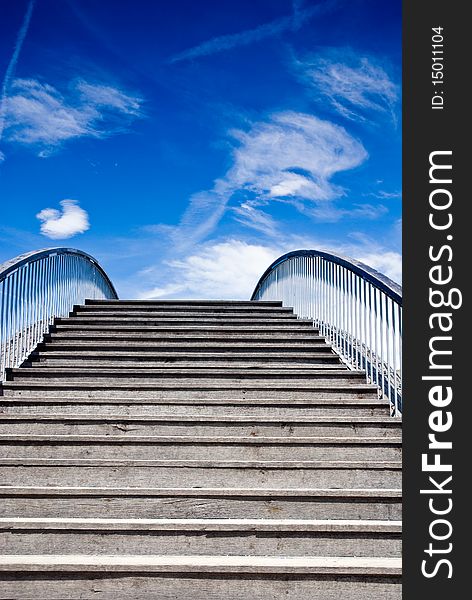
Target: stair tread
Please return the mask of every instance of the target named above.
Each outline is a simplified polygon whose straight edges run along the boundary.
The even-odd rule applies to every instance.
[[[123,466],[146,467],[203,468],[209,469],[218,468],[272,469],[341,469],[374,470],[390,469],[397,470],[401,468],[401,461],[373,461],[369,460],[355,461],[337,460],[333,461],[325,460],[212,460],[202,459],[198,460],[184,459],[163,459],[159,460],[151,459],[83,458],[69,458],[65,459],[55,458],[24,458],[20,457],[8,458],[0,457],[0,465],[47,466]]]
[[[164,398],[125,396],[115,396],[97,398],[81,397],[74,398],[77,402],[89,404],[109,403],[114,404],[171,404],[230,405],[238,406],[247,405],[272,405],[281,406],[306,405],[321,406],[325,405],[354,406],[373,406],[387,410],[388,405],[383,401],[377,398],[315,398],[280,399],[259,397],[247,399],[243,398],[213,398],[209,397],[193,398],[181,398],[169,396]],[[7,403],[21,403],[26,402],[51,404],[55,403],[70,404],[73,397],[55,396],[46,397],[10,396],[2,396],[0,400],[0,405]],[[5,382],[10,384],[16,382]]]
[[[202,340],[198,342],[191,342],[181,341],[177,338],[173,338],[168,340],[160,340],[156,339],[151,342],[130,341],[126,349],[133,347],[139,348],[180,347],[185,348],[200,347],[217,347],[221,344],[228,348],[242,348],[249,351],[252,348],[264,348],[279,347],[283,349],[298,348],[304,348],[308,346],[317,347],[325,349],[332,346],[322,338],[317,336],[310,336],[305,339],[306,343],[297,338],[283,338],[282,342],[278,341],[268,342],[270,341],[240,341],[228,339],[218,339],[216,344],[207,340]],[[97,343],[93,339],[85,340],[75,340],[55,337],[50,343],[50,347],[55,348],[59,346],[66,346],[83,347],[92,346]],[[100,344],[104,347],[112,347],[117,343],[111,340],[101,340]]]
[[[138,375],[151,374],[188,374],[192,376],[201,375],[218,376],[220,369],[197,368],[189,370],[170,366],[164,368],[160,367],[150,368],[139,368]],[[23,374],[66,373],[66,374],[75,373],[87,375],[79,367],[63,366],[40,366],[42,367],[13,368],[8,371],[14,375]],[[316,369],[316,376],[327,375],[342,378],[342,377],[355,378],[366,377],[363,371],[350,370],[345,368],[337,370],[325,369],[322,365]],[[259,376],[264,374],[271,375],[283,375],[285,371],[279,368],[268,368],[258,369],[253,372],[249,369],[231,368],[220,371],[225,375],[253,374]],[[296,369],[292,368],[286,373],[290,376],[303,375],[313,376],[313,369],[298,368]],[[100,374],[107,374],[116,375],[116,370],[108,367],[100,367]],[[134,373],[133,368],[128,368],[119,370],[123,373],[128,374]]]
[[[86,434],[0,434],[0,443],[8,441],[13,442],[65,442],[69,443],[78,442],[89,442],[119,444],[143,443],[152,444],[216,444],[239,445],[295,445],[300,444],[313,446],[320,445],[402,445],[401,437],[345,437],[313,436],[212,436],[166,435],[130,435],[126,436]]]
[[[296,315],[289,313],[252,313],[248,312],[228,313],[222,313],[219,315],[215,315],[210,312],[205,313],[187,312],[175,313],[168,311],[158,313],[151,311],[142,311],[137,314],[142,315],[146,315],[149,317],[135,315],[137,311],[116,312],[112,311],[79,311],[67,317],[58,317],[54,323],[62,323],[66,322],[75,323],[84,323],[88,321],[92,321],[100,323],[110,321],[124,322],[133,321],[136,317],[141,321],[148,320],[153,322],[174,323],[195,323],[195,316],[198,316],[198,323],[232,324],[241,323],[254,324],[268,326],[275,323],[282,324],[290,323],[295,324],[308,324],[313,327],[313,321],[310,319],[299,319]]]
[[[199,304],[210,305],[216,305],[220,304],[227,305],[273,305],[282,306],[282,302],[277,300],[264,300],[264,301],[221,299],[162,299],[156,300],[134,299],[127,298],[129,299],[86,299],[84,304],[78,307],[97,305],[125,305],[129,304],[136,305],[166,305],[170,304],[189,305]]]
[[[210,333],[206,334],[194,332],[182,334],[178,333],[142,332],[104,332],[100,331],[92,332],[68,332],[53,332],[47,336],[45,342],[53,346],[57,344],[87,341],[93,343],[101,342],[110,344],[117,341],[124,342],[138,342],[149,344],[179,344],[196,343],[217,344],[222,343],[226,345],[231,344],[243,344],[250,347],[254,344],[259,344],[263,343],[275,345],[285,344],[287,348],[296,345],[315,345],[319,347],[327,347],[326,339],[315,334],[307,336],[295,335],[291,332],[281,332],[276,335],[262,332],[234,333]]]
[[[107,571],[128,572],[139,571],[170,572],[195,571],[200,572],[270,573],[277,572],[318,574],[341,573],[348,575],[401,575],[401,559],[386,557],[324,557],[310,556],[306,557],[278,556],[233,556],[171,555],[165,556],[149,555],[4,555],[0,557],[0,570],[4,571],[21,569],[22,571],[55,570],[84,571],[102,571],[105,567]]]
[[[134,362],[155,359],[166,361],[171,358],[177,362],[183,360],[191,361],[198,360],[207,362],[217,359],[220,361],[253,361],[282,360],[291,361],[300,359],[309,360],[316,360],[322,358],[328,358],[339,361],[339,356],[331,352],[314,352],[311,356],[309,352],[304,352],[300,354],[292,353],[288,354],[277,352],[271,352],[269,356],[263,356],[259,353],[254,353],[248,352],[241,356],[222,352],[194,352],[187,354],[184,352],[157,352],[155,353],[147,352],[138,357],[130,356],[128,352],[121,350],[121,352],[110,352],[104,351],[99,353],[87,350],[79,351],[53,350],[47,349],[47,351],[42,350],[35,353],[39,357],[45,359],[49,359],[53,358],[80,361],[81,364],[91,357],[95,359],[103,360],[109,358],[117,359],[124,358]],[[172,364],[168,362],[165,364]]]
[[[332,497],[337,498],[342,497],[365,498],[402,498],[402,490],[398,488],[286,488],[279,487],[275,488],[264,488],[200,487],[196,488],[192,487],[116,487],[82,486],[18,486],[0,485],[0,495],[45,495],[49,496],[58,495],[80,495],[133,496],[141,495],[162,496],[166,497],[171,496],[234,496],[253,497],[257,496],[266,497]]]
[[[167,316],[176,317],[184,316],[199,317],[203,317],[209,315],[213,318],[218,319],[227,319],[245,317],[251,317],[263,320],[273,318],[285,319],[286,318],[296,320],[297,318],[292,309],[281,307],[274,308],[270,307],[261,308],[253,307],[237,309],[233,307],[227,309],[223,308],[201,307],[176,309],[171,307],[167,308],[163,307],[155,308],[127,309],[123,308],[117,311],[116,309],[92,310],[82,310],[73,315],[75,318],[91,318],[89,317],[100,318],[115,317],[126,318],[150,314],[155,317]]]
[[[193,386],[189,385],[193,382],[187,382],[177,379],[163,379],[152,382],[118,382],[114,379],[106,381],[79,381],[63,379],[52,381],[50,377],[38,380],[31,378],[26,378],[22,380],[5,381],[3,385],[4,389],[19,387],[56,387],[71,386],[77,389],[85,388],[124,389],[133,389],[138,386],[140,390],[150,389],[165,388],[180,390],[184,390],[190,387],[221,390],[231,385],[240,385],[249,390],[254,389],[292,389],[296,384],[295,392],[299,392],[304,389],[309,390],[325,389],[337,391],[355,390],[366,391],[377,391],[376,387],[365,383],[351,382],[334,382],[330,380],[324,380],[313,381],[309,379],[272,382],[254,380],[249,383],[238,379],[231,379],[215,382],[215,379],[200,379],[195,381]]]
[[[149,337],[149,339],[170,336],[177,339],[187,336],[189,337],[208,338],[216,337],[221,338],[227,336],[232,339],[240,337],[244,339],[256,338],[260,336],[277,339],[283,336],[294,338],[326,339],[319,332],[311,328],[291,325],[284,327],[252,327],[242,326],[229,328],[221,327],[198,327],[178,328],[147,325],[122,325],[104,324],[94,325],[90,324],[84,325],[66,325],[56,324],[49,334],[56,338],[96,336],[107,337],[135,335]]]
[[[137,530],[216,531],[239,531],[318,532],[379,532],[398,533],[402,531],[402,522],[397,520],[370,520],[284,519],[194,519],[156,518],[150,519],[136,518],[45,518],[4,517],[0,519],[0,529],[32,529],[39,528],[46,529],[86,530],[90,528],[97,530],[126,530],[133,531]]]
[[[294,424],[298,423],[307,424],[315,423],[340,424],[384,424],[402,426],[401,418],[369,416],[365,417],[349,416],[339,417],[335,416],[319,417],[301,416],[291,417],[270,417],[262,415],[248,416],[235,415],[231,416],[221,416],[212,414],[188,416],[184,415],[158,415],[154,416],[118,415],[102,415],[94,413],[88,414],[56,414],[52,415],[38,414],[0,414],[0,421],[59,421],[103,421],[112,422],[116,421],[145,422],[192,422],[241,423],[263,423]]]
[[[93,372],[105,369],[113,369],[114,372],[125,369],[139,369],[139,371],[149,369],[158,369],[170,365],[166,360],[141,362],[135,361],[121,361],[101,359],[86,361],[88,360],[60,359],[54,360],[42,357],[39,362],[23,364],[23,368],[31,368],[34,364],[34,369],[39,363],[41,369],[45,366],[51,369],[60,368],[86,368],[88,372]],[[207,368],[218,369],[225,373],[236,368],[240,369],[240,372],[252,372],[257,373],[267,369],[267,359],[262,362],[262,358],[260,363],[250,362],[235,364],[234,363],[226,364],[222,361],[217,362],[207,361],[199,365],[194,362],[176,361],[172,361],[176,368],[192,372],[204,366]],[[281,362],[274,363],[278,368],[277,372],[288,371],[292,373],[297,369],[305,369],[315,373],[320,370],[346,371],[346,366],[333,360],[327,363],[323,362],[312,364]]]
[[[261,331],[271,333],[275,331],[279,332],[292,331],[304,332],[309,331],[317,334],[319,330],[308,323],[304,322],[300,323],[296,320],[285,325],[273,325],[269,328],[264,325],[243,325],[237,326],[225,324],[201,325],[193,323],[190,325],[141,325],[137,326],[129,325],[113,325],[107,324],[91,325],[77,322],[73,317],[69,319],[63,319],[53,326],[58,330],[86,331],[105,330],[132,330],[149,330],[179,332],[195,331],[238,332],[246,332]]]

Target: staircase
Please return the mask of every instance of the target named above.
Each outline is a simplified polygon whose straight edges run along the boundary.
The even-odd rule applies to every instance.
[[[20,369],[10,369],[0,397],[0,539],[0,598],[74,598],[232,600],[316,599],[325,600],[388,600],[401,598],[401,422],[390,417],[374,386],[366,384],[363,372],[349,371],[309,321],[299,319],[279,302],[147,301],[88,301],[66,318],[57,320],[46,337]]]

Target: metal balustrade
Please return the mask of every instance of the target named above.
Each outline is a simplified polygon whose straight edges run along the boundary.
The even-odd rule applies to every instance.
[[[402,291],[400,286],[381,274],[358,261],[331,253],[313,250],[299,250],[281,256],[262,275],[253,293],[251,300],[281,300],[284,306],[291,306],[299,318],[313,319],[313,325],[320,328],[320,334],[327,338],[346,364],[352,369],[365,370],[367,382],[378,385],[380,395],[390,402],[392,416],[399,416],[402,411]]]
[[[75,304],[83,304],[85,299],[118,299],[117,294],[113,285],[103,269],[93,257],[79,250],[67,248],[53,248],[26,253],[0,265],[0,381],[5,379],[5,368],[19,366],[42,339],[55,317],[67,316]]]

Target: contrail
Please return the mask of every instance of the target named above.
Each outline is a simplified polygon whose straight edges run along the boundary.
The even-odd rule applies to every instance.
[[[243,31],[238,33],[219,36],[215,37],[200,44],[183,51],[171,57],[167,62],[171,63],[175,63],[195,58],[214,54],[240,46],[245,46],[279,34],[289,30],[297,30],[306,22],[329,11],[338,5],[339,0],[323,0],[315,5],[304,8],[302,0],[293,0],[292,5],[292,14],[261,25],[253,29]]]
[[[35,2],[35,0],[30,0],[29,4],[16,40],[13,53],[7,67],[1,88],[0,99],[0,141],[1,143],[5,124],[6,101],[7,93],[19,56],[23,44],[28,31]],[[2,159],[2,154],[0,150],[0,162]]]

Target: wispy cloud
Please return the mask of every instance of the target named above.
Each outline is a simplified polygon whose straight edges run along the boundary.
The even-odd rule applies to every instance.
[[[16,39],[13,52],[7,67],[3,81],[0,94],[0,142],[2,141],[3,133],[5,125],[6,99],[8,92],[9,86],[15,70],[23,44],[29,28],[35,2],[35,0],[31,0],[28,5],[24,18]],[[4,154],[0,149],[0,162],[4,161]]]
[[[90,228],[88,214],[85,210],[81,208],[76,200],[68,199],[60,201],[61,210],[50,208],[46,208],[40,211],[36,216],[41,222],[41,234],[52,239],[67,239],[79,233],[83,233]]]
[[[364,221],[374,220],[378,219],[388,213],[387,206],[380,204],[358,203],[354,203],[348,208],[344,208],[327,203],[313,207],[315,208],[302,207],[304,213],[312,216],[324,222],[336,222],[343,218],[348,217],[351,219],[360,219]]]
[[[402,192],[400,191],[389,192],[382,190],[380,190],[376,192],[371,192],[365,195],[373,196],[380,199],[388,200],[397,199],[401,199],[402,197]]]
[[[396,123],[395,109],[399,98],[399,89],[387,72],[384,66],[371,57],[360,56],[347,49],[332,49],[328,52],[295,63],[297,68],[302,74],[305,81],[315,89],[317,93],[329,101],[332,107],[344,117],[353,120],[370,120],[373,112],[378,118],[379,113],[389,114]]]
[[[215,227],[231,203],[232,212],[240,222],[267,234],[276,232],[276,225],[270,215],[260,209],[275,201],[288,203],[304,212],[308,203],[311,208],[343,196],[346,190],[331,181],[337,173],[357,167],[367,159],[367,153],[361,142],[352,137],[345,129],[331,122],[322,120],[307,114],[287,111],[273,115],[269,120],[253,124],[248,131],[234,130],[231,135],[235,142],[232,165],[225,175],[215,181],[213,188],[193,195],[178,227],[171,231],[176,246],[187,247],[207,236]]]
[[[345,129],[331,122],[303,113],[288,111],[273,115],[270,121],[257,123],[247,132],[233,131],[233,137],[240,143],[234,152],[234,164],[225,176],[226,185],[232,190],[244,189],[264,198],[300,198],[316,202],[332,199],[343,195],[344,190],[332,182],[333,176],[337,173],[359,166],[367,157],[367,153],[361,142],[352,137]]]
[[[140,97],[132,96],[117,88],[110,86],[98,84],[90,84],[83,80],[79,80],[75,86],[80,95],[83,106],[90,106],[97,109],[114,110],[125,115],[136,116],[140,116],[142,100]]]
[[[236,221],[267,236],[273,237],[278,234],[279,230],[278,225],[272,216],[259,208],[260,202],[248,200],[233,208],[232,210],[235,217]]]
[[[33,147],[37,150],[40,156],[48,156],[67,141],[81,137],[89,137],[102,138],[121,131],[135,118],[141,116],[141,98],[129,94],[117,88],[100,84],[92,84],[82,80],[74,81],[65,96],[52,86],[33,79],[16,79],[11,86],[11,94],[5,98],[5,137],[7,141]]]
[[[248,45],[280,34],[286,31],[296,31],[306,23],[315,17],[320,15],[329,10],[338,3],[333,0],[323,1],[316,5],[303,8],[302,3],[296,0],[293,3],[293,10],[291,15],[279,18],[252,29],[232,34],[217,36],[198,45],[183,51],[170,58],[169,62],[174,63],[210,55],[231,49],[236,47]]]

